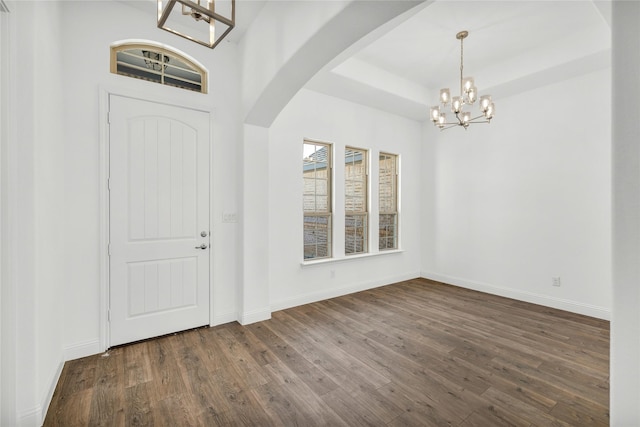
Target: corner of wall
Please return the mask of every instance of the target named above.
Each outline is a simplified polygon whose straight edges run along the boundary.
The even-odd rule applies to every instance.
[[[271,319],[271,307],[266,307],[246,312],[240,313],[238,321],[241,325],[246,325],[254,323]]]
[[[64,348],[64,360],[67,361],[73,360],[97,354],[101,353],[103,350],[98,339],[90,340],[73,344]]]
[[[238,314],[235,310],[230,312],[221,314],[214,315],[214,316],[210,325],[211,326],[215,326],[233,322],[238,320],[239,318]]]
[[[37,425],[39,426],[43,424],[50,404],[52,400],[57,384],[59,380],[64,367],[64,360],[60,360],[58,363],[58,367],[56,371],[53,375],[49,382],[49,387],[46,391],[41,401],[40,408],[40,412],[38,416],[39,423]]]
[[[239,321],[243,324],[264,320],[270,318],[269,269],[269,217],[268,213],[269,199],[269,186],[268,182],[269,170],[269,128],[245,124],[240,162],[242,166],[241,186],[242,190],[240,228],[241,226],[241,255],[242,271],[239,292]]]
[[[32,426],[37,427],[43,425],[58,382],[60,378],[64,365],[64,360],[59,360],[57,369],[56,370],[48,382],[49,386],[40,400],[39,404],[34,407],[19,414],[16,419],[16,426]]]
[[[540,305],[600,319],[609,321],[611,318],[611,310],[606,308],[582,303],[578,302],[525,291],[511,288],[507,288],[493,284],[479,282],[457,277],[449,276],[426,271],[421,271],[421,277],[423,278],[459,287],[498,296]]]

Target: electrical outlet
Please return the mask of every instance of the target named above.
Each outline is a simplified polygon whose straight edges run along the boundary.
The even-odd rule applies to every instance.
[[[552,286],[559,287],[561,286],[561,278],[559,277],[552,277]]]

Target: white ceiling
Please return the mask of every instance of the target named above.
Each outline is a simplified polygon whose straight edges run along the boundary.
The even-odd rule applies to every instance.
[[[552,64],[571,59],[590,50],[594,46],[600,49],[609,47],[609,28],[592,1],[435,1],[417,13],[411,18],[356,54],[355,58],[427,87],[434,88],[453,83],[459,74],[460,42],[454,36],[461,30],[469,30],[469,35],[464,41],[464,58],[465,74],[476,75],[476,84],[480,87],[487,87],[483,82],[483,74],[497,64],[506,69],[524,55],[535,55],[537,60]],[[557,46],[567,47],[568,49],[558,56]]]
[[[470,34],[464,41],[464,76],[473,76],[480,95],[491,93],[498,105],[497,97],[503,97],[610,66],[610,1],[573,0],[569,1],[528,1],[524,0],[476,1],[437,0],[428,2],[409,11],[399,24],[374,40],[368,40],[317,74],[308,84],[308,88],[419,120],[424,120],[429,106],[437,103],[437,93],[441,87],[449,87],[453,92],[458,93],[460,70],[460,41],[456,39],[456,33],[466,29]]]
[[[610,62],[610,0],[535,0],[470,1],[450,0],[429,1],[411,10],[394,22],[378,31],[362,40],[318,73],[306,86],[311,89],[420,120],[424,119],[427,106],[436,102],[436,92],[444,86],[457,93],[460,62],[460,42],[454,36],[463,29],[470,32],[464,43],[464,74],[474,77],[480,96],[490,90],[492,95],[507,96],[517,92],[609,66]],[[236,0],[236,26],[228,36],[228,41],[239,42],[266,2],[279,0]],[[155,14],[156,0],[126,1]]]

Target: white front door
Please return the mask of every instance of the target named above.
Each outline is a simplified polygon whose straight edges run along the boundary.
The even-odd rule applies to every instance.
[[[210,124],[209,113],[114,95],[110,95],[110,166],[109,187],[110,209],[110,313],[110,346],[118,345],[209,324],[210,233],[209,228]]]

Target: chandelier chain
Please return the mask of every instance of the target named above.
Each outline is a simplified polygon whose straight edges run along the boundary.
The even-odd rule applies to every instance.
[[[463,89],[463,45],[464,37],[462,37],[460,38],[461,46],[461,53],[460,58],[461,56],[460,67],[460,94],[462,97]]]

